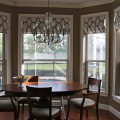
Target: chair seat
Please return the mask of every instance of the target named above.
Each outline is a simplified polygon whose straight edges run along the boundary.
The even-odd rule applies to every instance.
[[[34,114],[32,115],[39,116],[42,118],[42,117],[45,118],[49,118],[49,109],[47,108],[34,108],[32,112]],[[60,115],[61,110],[57,108],[52,108],[52,118],[56,117],[59,113]]]
[[[11,100],[0,100],[0,111],[4,112],[3,111],[5,112],[14,111],[14,108],[12,102],[11,104]]]
[[[70,103],[76,105],[74,106],[80,107],[82,102],[83,98],[74,98],[70,100]],[[86,98],[83,106],[84,108],[90,106],[94,106],[96,104],[95,101],[94,101],[90,99]]]
[[[24,103],[28,104],[28,100],[27,97],[20,97],[18,101],[18,102],[22,103],[26,104]],[[31,97],[31,99],[33,102],[37,102],[37,97]]]

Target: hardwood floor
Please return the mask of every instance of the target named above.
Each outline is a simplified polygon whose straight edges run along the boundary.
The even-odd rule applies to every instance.
[[[113,115],[113,114],[108,111],[103,110],[99,110],[99,117],[100,119],[98,120],[120,120],[118,118]],[[11,112],[6,113],[4,112],[0,112],[0,120],[14,120],[14,114]],[[79,111],[73,108],[72,108],[70,112],[69,120],[79,120]],[[25,107],[25,111],[23,116],[20,110],[20,116],[19,120],[27,120],[28,116],[28,109],[29,108]],[[92,120],[96,120],[95,114],[95,110],[91,109],[89,113],[89,117],[88,120]],[[85,111],[84,113],[83,120],[87,120],[86,118]],[[63,120],[63,117],[62,118]]]
[[[108,111],[104,110],[99,110],[99,120],[120,120],[118,118]],[[75,109],[72,109],[70,113],[69,119],[72,120],[79,120],[79,111]],[[96,116],[95,111],[94,109],[91,109],[88,114],[90,114],[88,116],[88,120],[96,120]],[[87,120],[86,115],[84,110],[84,113],[83,120]]]

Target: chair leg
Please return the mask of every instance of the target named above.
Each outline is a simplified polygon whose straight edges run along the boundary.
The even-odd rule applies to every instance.
[[[14,120],[18,120],[19,119],[18,116],[17,111],[14,111]]]
[[[24,102],[22,105],[22,114],[24,114]]]
[[[19,116],[20,108],[20,104],[18,102],[18,118],[19,120]]]
[[[83,109],[80,109],[80,120],[82,120],[83,116]]]
[[[98,106],[96,106],[96,114],[97,120],[99,120],[99,117]]]
[[[62,95],[60,102],[61,100],[61,106],[64,118],[66,118],[65,110],[64,105],[64,99]]]
[[[87,120],[88,120],[88,109],[86,109],[86,114]]]
[[[68,118],[70,110],[70,100],[68,100],[68,105],[66,117],[66,120],[68,120]]]

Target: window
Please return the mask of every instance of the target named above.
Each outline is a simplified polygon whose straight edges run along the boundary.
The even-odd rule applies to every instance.
[[[83,47],[83,69],[83,80],[86,84],[87,82],[88,77],[94,77],[102,80],[101,88],[101,92],[106,92],[107,94],[107,87],[108,69],[108,55],[107,57],[108,50],[107,43],[108,43],[107,39],[108,41],[107,35],[108,33],[106,28],[108,28],[107,13],[100,13],[102,14],[98,14],[86,15],[82,17],[83,23],[82,22],[83,27],[82,32],[83,30],[83,43],[82,41]]]
[[[68,62],[67,56],[68,42],[67,35],[63,45],[63,43],[56,43],[58,44],[49,45],[49,46],[43,43],[39,44],[40,43],[36,44],[37,43],[33,41],[33,35],[31,34],[23,34],[23,61],[22,70],[22,74],[27,75],[37,75],[41,77],[39,78],[59,79],[66,80],[67,78],[67,60]]]
[[[114,49],[113,53],[114,51],[113,56],[114,54],[113,60],[114,64],[113,75],[114,79],[113,77],[113,94],[114,100],[115,100],[120,103],[120,7],[119,7],[115,9],[114,12],[114,40],[113,47],[114,45]]]
[[[4,59],[3,54],[4,54],[3,51],[3,33],[0,33],[0,85],[4,84],[3,83],[3,63]]]
[[[70,33],[65,35],[64,38],[64,39],[61,43],[57,43],[48,45],[44,43],[36,43],[33,39],[33,35],[32,35],[30,30],[29,29],[26,33],[25,30],[27,31],[26,26],[27,25],[23,25],[24,29],[24,32],[21,33],[22,42],[20,43],[22,47],[19,48],[22,48],[21,56],[20,55],[21,62],[19,62],[21,67],[20,66],[20,70],[19,74],[28,75],[36,75],[40,76],[40,79],[52,79],[63,80],[65,81],[71,78],[72,78],[69,73],[72,75],[71,70],[72,70],[72,66],[70,66],[72,58],[72,54],[70,54],[72,50],[72,46],[69,45],[72,43],[72,37]],[[22,19],[21,22],[26,22],[29,17],[30,20],[30,16],[28,17],[21,15],[20,18]],[[72,25],[72,19],[69,17],[65,17],[64,22],[65,20],[69,21]],[[40,18],[33,16],[35,17],[31,17],[31,21],[34,19],[43,19],[43,17],[41,14]],[[28,25],[28,26],[32,23],[27,23]],[[72,29],[70,25],[70,27],[70,32]]]
[[[106,85],[104,84],[106,84],[105,81],[106,76],[105,71],[106,68],[105,63],[105,55],[106,51],[105,53],[106,47],[105,42],[106,38],[105,37],[105,33],[98,33],[96,34],[87,34],[86,45],[87,49],[86,53],[87,51],[86,56],[86,62],[87,70],[88,70],[86,74],[87,77],[91,76],[97,78],[102,79],[102,84],[101,89],[104,90],[105,90]]]
[[[10,74],[11,76],[10,69],[10,46],[8,37],[9,35],[9,31],[8,27],[9,23],[9,15],[6,13],[0,12],[0,85],[2,85],[11,82],[9,81],[4,81],[7,80],[5,79],[10,80]],[[7,44],[6,42],[7,39]]]

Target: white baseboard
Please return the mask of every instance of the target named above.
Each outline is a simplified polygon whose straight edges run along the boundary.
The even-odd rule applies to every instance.
[[[114,115],[120,119],[120,112],[111,106],[103,104],[99,104],[99,108],[102,109],[107,110],[114,114]]]
[[[110,105],[109,110],[110,112],[114,114],[114,115],[120,119],[120,112],[115,109],[111,106]]]

